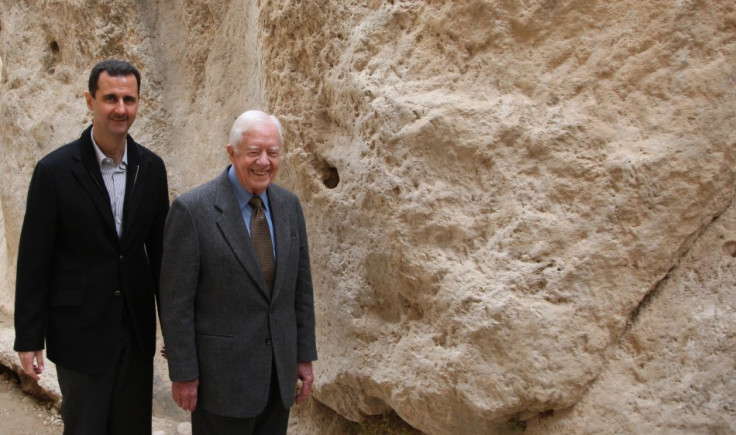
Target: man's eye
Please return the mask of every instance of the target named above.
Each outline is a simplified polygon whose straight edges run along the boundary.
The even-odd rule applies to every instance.
[[[248,157],[254,158],[259,157],[260,153],[261,152],[254,151],[245,152]]]

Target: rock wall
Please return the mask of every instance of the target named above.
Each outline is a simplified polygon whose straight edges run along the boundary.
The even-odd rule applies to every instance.
[[[278,182],[301,196],[308,219],[316,295],[320,357],[314,403],[294,410],[293,433],[340,433],[375,416],[398,417],[419,432],[485,434],[525,429],[529,433],[724,433],[736,431],[733,372],[736,359],[736,228],[733,201],[736,191],[736,6],[731,0],[601,1],[550,0],[360,1],[114,0],[100,4],[90,0],[0,0],[0,96],[2,236],[1,304],[11,310],[15,256],[27,185],[34,162],[48,151],[75,137],[89,120],[82,97],[89,68],[102,57],[125,57],[143,72],[143,103],[132,134],[163,156],[168,165],[172,198],[224,170],[227,133],[234,118],[249,107],[275,112],[286,126],[285,156]]]

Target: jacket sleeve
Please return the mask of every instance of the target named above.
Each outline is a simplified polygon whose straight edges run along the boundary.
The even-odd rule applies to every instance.
[[[14,317],[16,334],[14,346],[15,351],[34,351],[43,349],[46,332],[48,306],[51,278],[58,207],[54,181],[49,168],[41,161],[36,165],[30,184],[27,199],[26,211],[21,232],[17,265]]]
[[[159,295],[161,305],[160,309],[161,325],[166,348],[170,380],[175,381],[188,381],[199,377],[199,371],[195,335],[195,320],[194,311],[200,265],[200,256],[197,229],[191,214],[185,205],[178,198],[172,204],[165,226]]]
[[[158,296],[158,287],[160,280],[160,270],[162,257],[164,229],[166,218],[168,214],[169,206],[167,176],[166,169],[163,161],[159,160],[157,170],[158,178],[158,200],[156,212],[152,226],[145,242],[146,250],[154,279],[156,296]]]
[[[300,244],[299,249],[299,260],[297,276],[295,299],[295,309],[297,324],[297,361],[302,362],[308,362],[317,360],[317,354],[315,332],[315,319],[313,295],[313,290],[307,234],[305,221],[302,209],[300,204],[297,199],[296,209]]]

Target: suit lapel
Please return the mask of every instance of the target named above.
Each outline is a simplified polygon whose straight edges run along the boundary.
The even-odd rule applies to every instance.
[[[147,162],[142,159],[138,149],[138,145],[128,135],[128,146],[127,151],[128,163],[126,171],[126,185],[123,216],[123,240],[126,240],[126,234],[128,234],[135,219],[136,213],[139,207],[144,189],[144,182],[148,168]]]
[[[93,203],[103,217],[111,231],[115,232],[115,226],[109,196],[105,187],[100,168],[95,155],[90,135],[90,127],[83,132],[83,134],[77,144],[79,154],[74,159],[76,163],[72,168],[73,174],[80,184],[90,197]]]
[[[226,170],[218,179],[214,207],[221,212],[216,221],[222,235],[227,242],[237,260],[258,285],[259,289],[267,299],[270,293],[267,287],[255,253],[236,198],[229,181]]]
[[[276,189],[268,188],[269,201],[269,205],[271,209],[271,217],[274,227],[274,240],[276,251],[276,265],[272,297],[274,299],[278,296],[284,279],[284,275],[283,271],[287,261],[290,240],[289,223],[289,216],[283,198]]]

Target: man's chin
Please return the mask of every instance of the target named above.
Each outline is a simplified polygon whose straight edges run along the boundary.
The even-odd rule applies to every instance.
[[[255,180],[251,180],[249,184],[250,190],[262,192],[266,190],[269,185],[270,185],[271,179],[270,177],[259,177]]]
[[[126,121],[111,121],[109,125],[109,130],[110,128],[111,133],[118,134],[126,134],[129,129],[131,125],[131,124]]]
[[[270,183],[260,183],[256,184],[252,184],[250,188],[248,190],[257,195],[261,195],[262,193],[266,191],[267,188]]]

